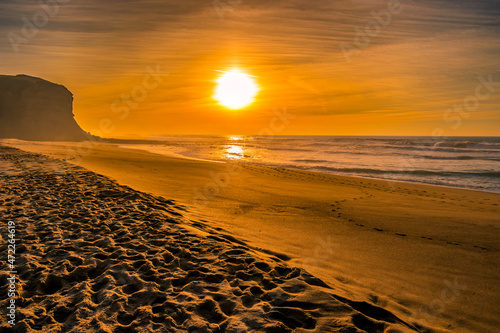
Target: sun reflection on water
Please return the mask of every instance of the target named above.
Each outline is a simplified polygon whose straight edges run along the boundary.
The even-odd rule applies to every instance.
[[[249,142],[248,137],[235,135],[226,136],[226,141],[221,151],[223,159],[226,159],[236,161],[249,161],[257,158],[255,148]]]
[[[244,152],[242,147],[237,145],[229,145],[225,150],[226,154],[226,158],[231,159],[237,159],[239,160],[244,158]]]

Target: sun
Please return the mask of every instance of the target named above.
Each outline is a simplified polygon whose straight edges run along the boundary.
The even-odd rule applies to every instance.
[[[238,70],[233,70],[226,72],[217,79],[217,84],[213,98],[218,101],[222,105],[231,109],[240,109],[252,103],[259,89],[257,85],[251,76]]]

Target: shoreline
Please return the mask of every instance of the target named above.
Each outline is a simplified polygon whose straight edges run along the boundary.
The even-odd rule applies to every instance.
[[[479,189],[448,185],[427,183],[418,181],[406,180],[396,180],[366,176],[361,176],[313,170],[307,170],[296,167],[296,168],[287,166],[285,167],[277,165],[269,165],[261,163],[256,163],[246,162],[236,163],[236,161],[227,160],[225,161],[221,160],[207,159],[192,157],[180,154],[181,153],[162,153],[144,148],[135,148],[130,145],[118,143],[111,143],[103,142],[98,145],[104,144],[120,148],[141,151],[162,156],[190,160],[214,163],[232,164],[243,164],[253,166],[272,168],[279,168],[313,173],[343,177],[349,177],[369,180],[382,181],[390,183],[416,184],[420,185],[440,187],[446,188],[488,193],[495,194],[500,194],[500,191],[492,191]],[[0,144],[3,140],[7,143],[14,141],[22,141],[24,140],[10,139],[0,139]],[[46,144],[64,144],[60,142],[52,142],[45,142]],[[24,141],[27,142],[36,143],[32,141]],[[44,142],[42,141],[39,143],[43,144]],[[178,135],[181,137],[184,135]]]
[[[226,161],[222,161],[192,157],[176,153],[165,154],[142,148],[134,148],[121,144],[113,143],[99,142],[96,147],[113,147],[117,149],[133,150],[165,157],[189,161],[196,161],[208,163],[231,165],[231,164],[273,169],[280,169],[328,176],[344,178],[355,178],[353,179],[390,183],[396,183],[402,186],[407,185],[417,185],[441,188],[452,190],[458,190],[500,195],[499,192],[447,185],[426,183],[417,181],[405,180],[395,180],[380,178],[365,176],[350,175],[330,172],[325,172],[314,170],[306,170],[298,168],[288,167],[284,167],[276,165],[268,165],[264,164],[243,162],[239,163],[230,160]],[[31,146],[56,146],[69,148],[77,146],[79,144],[74,142],[55,141],[30,141],[14,139],[0,139],[0,144],[14,147],[18,146],[27,148]],[[71,162],[71,160],[65,159],[60,154],[62,150],[60,150],[55,154],[59,154],[59,159],[63,159]],[[48,155],[52,156],[49,151]],[[78,166],[80,163],[76,163]]]
[[[63,331],[68,332],[189,332],[220,332],[237,333],[254,332],[277,333],[343,330],[389,330],[399,332],[418,332],[417,328],[376,306],[360,306],[355,302],[337,295],[323,282],[302,269],[288,265],[281,259],[254,251],[235,239],[229,239],[216,232],[202,232],[182,222],[183,209],[173,201],[136,191],[90,171],[46,158],[42,155],[0,146],[0,181],[8,186],[0,189],[0,211],[16,226],[16,236],[19,240],[17,254],[15,278],[24,287],[14,290],[13,303],[7,299],[0,300],[0,305],[16,304],[9,313],[10,322],[3,315],[0,319],[0,329],[27,332]],[[63,176],[46,165],[54,163],[66,171]],[[8,249],[5,243],[0,249]]]
[[[260,163],[255,163],[243,161],[241,164],[253,165],[256,166],[274,168],[278,167],[279,168],[294,170],[338,176],[359,178],[385,181],[389,183],[404,183],[417,184],[449,188],[491,193],[500,194],[500,190],[494,191],[483,189],[471,188],[449,185],[428,183],[415,180],[396,180],[366,176],[362,176],[314,170],[306,170],[299,167],[284,166]],[[127,145],[116,144],[116,148],[131,149],[139,150],[153,154],[162,155],[168,157],[174,157],[183,159],[203,161],[217,163],[235,163],[235,161],[228,160],[224,161],[225,160],[206,159],[187,156],[180,153],[171,153],[167,152],[163,153],[154,151],[154,149],[139,148],[135,148],[131,145],[127,146]]]
[[[497,268],[499,261],[499,195],[495,193],[401,182],[392,193],[384,180],[352,177],[277,168],[245,165],[240,173],[232,175],[229,184],[220,187],[220,194],[211,198],[206,206],[200,207],[193,205],[193,189],[203,190],[203,186],[214,181],[209,175],[227,172],[223,164],[200,161],[193,161],[138,151],[131,151],[102,144],[96,147],[82,162],[85,168],[108,176],[130,187],[167,198],[173,198],[186,208],[185,216],[201,227],[222,231],[242,240],[254,248],[266,249],[289,256],[289,264],[304,268],[333,287],[338,295],[361,301],[369,300],[376,305],[380,305],[404,319],[424,320],[426,315],[418,312],[419,308],[430,309],[433,301],[438,300],[446,285],[443,281],[457,281],[457,285],[466,285],[467,289],[456,301],[446,305],[444,310],[427,322],[438,332],[473,332],[479,330],[492,333],[500,321],[493,309],[500,305],[494,294],[499,292],[500,273]],[[19,148],[43,153],[64,160],[66,148],[76,143],[18,143]]]
[[[221,161],[206,159],[193,157],[185,156],[181,154],[177,153],[161,153],[151,150],[144,148],[133,147],[133,145],[113,144],[109,144],[115,147],[120,149],[120,148],[124,149],[137,150],[149,153],[163,156],[176,158],[190,160],[207,162],[220,163],[226,163],[229,161]]]

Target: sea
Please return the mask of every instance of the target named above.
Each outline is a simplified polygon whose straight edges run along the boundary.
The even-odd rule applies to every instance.
[[[141,149],[154,153],[222,162],[226,161],[296,169],[325,173],[446,186],[500,193],[500,137],[451,137],[439,140],[431,137],[376,137],[354,136],[235,136],[157,136],[153,138],[156,142],[145,144],[127,144],[122,147]]]

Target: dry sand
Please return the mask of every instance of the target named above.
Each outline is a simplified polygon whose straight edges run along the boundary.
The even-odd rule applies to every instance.
[[[250,331],[281,332],[318,330],[324,332],[358,332],[363,329],[380,331],[388,327],[409,327],[391,314],[366,303],[354,303],[336,296],[324,283],[299,268],[287,266],[281,259],[256,252],[235,239],[212,232],[189,228],[189,223],[182,218],[184,208],[173,201],[135,191],[87,170],[51,161],[41,155],[22,152],[16,149],[0,147],[2,189],[0,193],[4,219],[15,221],[18,232],[17,263],[21,284],[18,301],[19,315],[16,331],[25,332],[242,332]],[[45,166],[49,163],[63,171],[58,174]],[[2,330],[9,326],[2,315]],[[2,308],[6,309],[7,301],[2,300]],[[2,274],[4,282],[8,275]]]
[[[90,244],[103,239],[109,239],[108,251],[87,264],[86,279],[73,284],[66,281],[55,294],[60,299],[70,298],[69,288],[92,316],[88,323],[76,320],[77,309],[68,315],[64,324],[101,325],[113,333],[113,326],[123,327],[118,315],[126,313],[131,326],[153,331],[154,324],[176,323],[178,331],[186,330],[191,321],[223,330],[227,322],[249,331],[266,331],[249,325],[283,325],[279,329],[305,329],[318,332],[407,332],[496,332],[500,324],[499,305],[500,195],[496,194],[406,183],[389,183],[382,181],[255,166],[234,167],[227,164],[168,157],[100,144],[80,160],[72,158],[68,160],[133,188],[121,187],[106,178],[56,162],[23,162],[28,174],[32,165],[47,174],[76,177],[80,182],[65,184],[71,191],[63,192],[76,200],[91,188],[88,200],[80,202],[82,211],[89,200],[96,211],[80,217],[77,213],[52,221],[34,214],[24,217],[27,227],[35,220],[41,229],[48,224],[61,235],[52,239],[54,249],[73,232],[70,226],[77,225],[75,238]],[[187,280],[163,290],[158,282],[165,273],[173,280],[190,272],[198,272],[199,292],[188,291],[193,299],[184,303],[178,299]],[[8,144],[67,160],[76,144],[49,144],[3,141]],[[170,266],[157,255],[170,247],[187,248],[197,267],[190,270]],[[233,256],[241,266],[240,280],[260,288],[264,293],[239,288],[243,295],[234,294],[233,277],[225,265],[235,265],[219,253],[233,250],[244,251]],[[143,202],[132,204],[104,195],[99,199],[95,181],[113,187],[113,191],[138,194]],[[128,306],[133,295],[150,290],[161,293],[167,298],[162,307],[147,300],[133,311]],[[198,309],[208,296],[224,315],[218,323]],[[216,296],[207,294],[210,284],[236,304],[234,313],[225,313]],[[137,251],[137,246],[143,247],[145,257],[114,261],[110,255],[119,249]],[[256,270],[266,279],[291,280],[289,289],[266,288],[261,277],[253,279]],[[129,267],[121,270],[136,278],[120,285],[112,267],[123,262]],[[299,298],[285,306],[268,295],[277,290]],[[187,312],[188,321],[180,323],[165,302],[176,304]],[[104,295],[117,297],[112,303],[100,307],[91,297],[108,288]],[[222,282],[205,281],[201,266],[225,276]],[[148,264],[144,269],[157,279],[151,285],[134,264],[137,260]],[[96,245],[85,254],[86,247],[75,247],[71,256],[84,257],[99,250]],[[41,266],[47,267],[62,265],[64,258],[59,254]],[[103,235],[96,232],[104,223],[120,227]],[[34,278],[41,298],[44,278],[51,270]],[[268,271],[246,262],[247,256],[270,266]],[[159,219],[175,231],[162,232],[160,227],[149,227]],[[55,310],[42,305],[41,316],[54,318]],[[406,322],[391,331],[387,325],[397,317]],[[244,292],[259,300],[249,307],[245,307]],[[276,265],[290,271],[286,277],[273,275]],[[51,200],[61,210],[69,210],[60,197]],[[49,189],[48,180],[42,177],[33,183]],[[160,307],[166,322],[154,323]],[[330,288],[319,287],[311,274],[325,282]],[[163,243],[156,245],[140,239],[162,239]],[[103,275],[107,282],[102,286],[92,288]],[[147,212],[163,214],[163,220],[154,216],[146,219]],[[100,275],[92,277],[88,271],[103,268]],[[91,290],[72,290],[84,282]],[[35,195],[41,189],[25,190],[25,196]],[[26,229],[36,238],[43,237],[34,229]],[[47,244],[37,239],[33,241],[34,248]],[[288,309],[271,316],[275,307]],[[26,304],[25,310],[35,316],[35,310]],[[121,306],[112,311],[107,309],[115,302]],[[126,210],[121,217],[111,209]],[[31,297],[31,307],[40,306],[36,300]],[[19,167],[12,163],[13,172],[20,172]],[[32,265],[39,259],[34,258],[25,262]],[[53,296],[42,296],[48,304]],[[49,208],[38,209],[48,215]],[[179,261],[183,257],[170,251]],[[78,222],[73,219],[86,218],[91,219]],[[27,256],[36,254],[27,248]],[[68,238],[67,246],[76,242]],[[134,313],[143,307],[144,313]],[[148,257],[147,251],[157,252]]]

